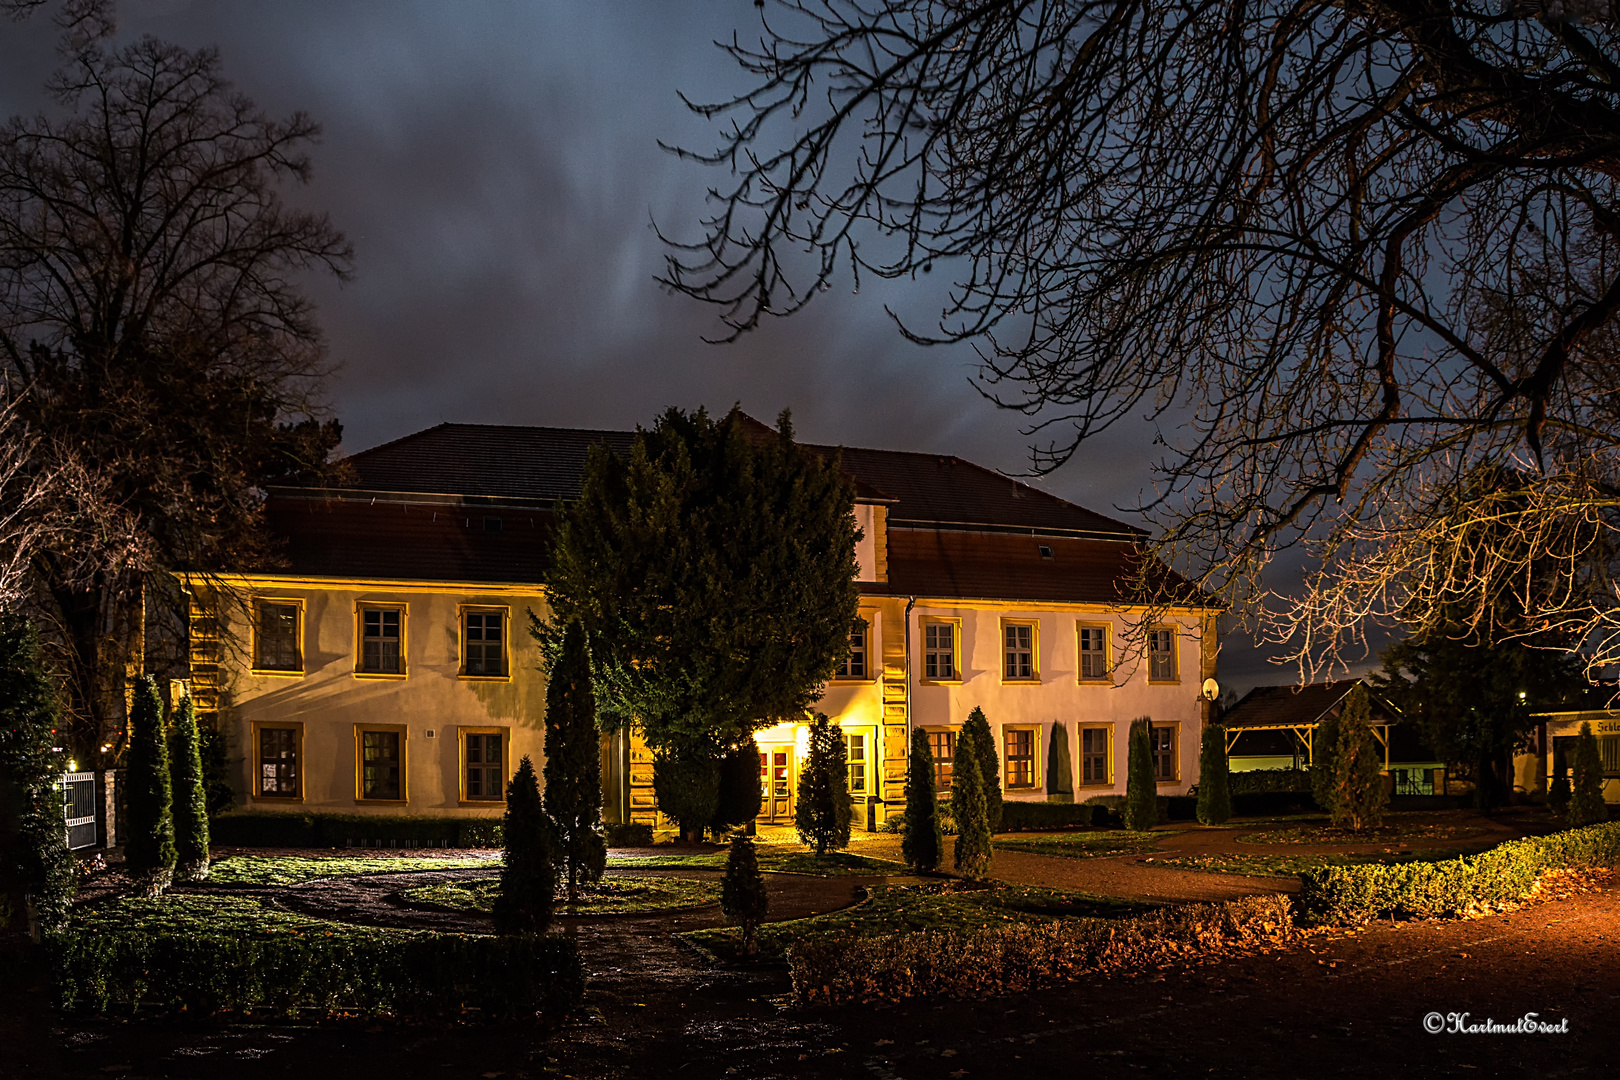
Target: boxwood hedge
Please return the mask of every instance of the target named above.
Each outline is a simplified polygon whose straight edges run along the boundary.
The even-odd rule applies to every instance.
[[[283,935],[268,938],[162,935],[127,932],[66,931],[46,939],[58,1007],[69,1014],[115,1014],[182,1009],[192,1013],[243,1012],[390,1015],[402,1017],[447,1017],[477,1008],[485,1017],[557,1016],[579,1006],[586,979],[574,942],[553,936],[497,937],[421,933],[395,936]]]
[[[1358,923],[1382,916],[1426,918],[1462,916],[1484,907],[1520,901],[1532,895],[1542,874],[1550,870],[1613,866],[1620,861],[1620,822],[1506,842],[1479,854],[1440,861],[1385,865],[1338,866],[1309,870],[1301,874],[1300,913],[1303,922],[1317,926]]]
[[[217,845],[280,847],[325,847],[370,846],[488,848],[501,846],[501,818],[433,818],[413,816],[358,815],[254,812],[235,812],[215,816],[210,823],[212,842]]]

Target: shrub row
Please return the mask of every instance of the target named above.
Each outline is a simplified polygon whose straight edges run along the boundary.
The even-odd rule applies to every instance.
[[[501,846],[501,818],[438,818],[399,816],[243,812],[220,815],[212,819],[210,827],[214,845],[278,847],[335,847],[386,844],[404,847],[435,847],[488,848]]]
[[[1311,773],[1302,769],[1278,768],[1240,771],[1230,773],[1230,791],[1232,795],[1270,793],[1294,793],[1311,795]]]
[[[262,1010],[282,1015],[307,1011],[408,1017],[455,1016],[472,1007],[490,1017],[559,1016],[580,1005],[586,980],[575,944],[568,939],[548,936],[498,937],[434,934],[361,936],[353,935],[252,938],[68,931],[47,938],[58,1006],[67,1013],[100,1014],[183,1008],[191,1013]]]
[[[651,824],[605,823],[603,827],[608,847],[651,847],[654,842],[654,830]]]
[[[1013,801],[1008,800],[1003,803],[1002,831],[1030,831],[1062,829],[1107,824],[1107,808],[1095,805]]]
[[[1251,947],[1288,938],[1295,933],[1287,896],[1269,895],[1222,903],[1186,905],[1120,920],[1082,919],[963,932],[951,931],[913,932],[866,938],[823,938],[797,942],[788,953],[795,997],[801,1005],[832,1005],[922,997],[978,998],[1027,991],[1106,973],[1203,959],[1235,948]]]
[[[1435,862],[1324,868],[1303,872],[1299,900],[1302,922],[1317,925],[1353,924],[1384,916],[1425,918],[1462,916],[1482,907],[1522,901],[1533,893],[1542,874],[1550,870],[1613,866],[1620,862],[1620,823],[1609,823],[1540,837],[1509,841],[1479,854]]]

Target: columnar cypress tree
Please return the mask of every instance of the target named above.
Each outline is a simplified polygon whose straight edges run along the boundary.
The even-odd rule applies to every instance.
[[[1548,793],[1548,807],[1555,814],[1562,815],[1566,813],[1572,798],[1572,792],[1568,764],[1561,755],[1556,755],[1554,764],[1555,772]]]
[[[919,728],[913,728],[905,787],[906,810],[904,818],[901,851],[906,863],[922,873],[938,868],[943,852],[943,837],[939,821],[934,761],[927,733]]]
[[[1573,788],[1570,799],[1567,820],[1569,827],[1579,827],[1605,821],[1608,815],[1602,792],[1602,764],[1597,741],[1588,722],[1583,722],[1578,736],[1573,771]]]
[[[808,755],[799,777],[795,813],[795,824],[801,842],[814,847],[817,855],[824,854],[828,848],[841,849],[848,846],[851,828],[851,803],[848,785],[847,750],[841,728],[831,723],[825,714],[817,713],[810,728]]]
[[[600,827],[602,788],[600,762],[600,739],[596,725],[589,657],[584,634],[577,621],[566,626],[558,655],[550,666],[545,723],[544,807],[553,827],[559,850],[555,853],[566,871],[568,903],[577,901],[579,880],[598,881],[605,869],[606,843]]]
[[[979,707],[975,707],[969,714],[959,738],[966,739],[969,732],[973,732],[973,742],[977,748],[977,759],[982,777],[988,824],[992,834],[1000,829],[1003,812],[1000,760],[995,738],[985,715]]]
[[[1207,825],[1224,823],[1230,819],[1232,812],[1230,793],[1229,770],[1224,727],[1217,723],[1205,725],[1202,735],[1198,794],[1196,814],[1199,821]]]
[[[1126,828],[1134,830],[1152,829],[1158,822],[1156,779],[1153,767],[1150,718],[1143,716],[1131,722],[1128,743],[1127,787],[1124,822]]]
[[[721,904],[723,913],[740,926],[744,952],[751,955],[755,950],[755,931],[768,912],[769,903],[764,879],[759,869],[753,839],[740,834],[732,839],[722,886]]]
[[[66,754],[58,753],[56,693],[42,660],[37,632],[32,623],[16,615],[0,616],[0,926],[22,930],[32,921],[38,930],[54,930],[65,924],[77,877],[74,858],[67,848],[60,781]]]
[[[1313,776],[1313,787],[1318,799],[1331,814],[1334,824],[1358,830],[1378,825],[1388,798],[1382,774],[1382,753],[1369,725],[1370,699],[1365,686],[1359,685],[1351,691],[1336,722],[1325,726],[1331,734],[1326,746],[1329,766],[1321,772],[1322,781]]]
[[[1049,802],[1072,804],[1074,796],[1074,776],[1066,723],[1058,722],[1053,724],[1048,748],[1046,776],[1046,790]]]
[[[207,879],[210,862],[210,835],[199,733],[193,700],[188,693],[171,716],[171,773],[173,800],[173,815],[177,856],[175,878],[182,881],[199,881]]]
[[[155,678],[143,674],[137,681],[129,722],[129,757],[126,771],[128,836],[125,842],[126,868],[132,880],[148,895],[160,894],[170,883],[177,858],[174,840],[171,778],[163,720],[163,708]]]
[[[550,823],[544,812],[536,775],[530,760],[526,755],[507,787],[503,831],[504,863],[493,914],[496,931],[504,935],[543,933],[551,921],[555,900],[556,879]]]
[[[760,765],[760,753],[757,743],[751,738],[740,745],[729,750],[720,762],[717,802],[713,826],[719,831],[746,824],[758,817],[762,807],[762,791]]]
[[[993,858],[992,837],[982,769],[978,767],[982,761],[982,750],[977,744],[982,735],[965,725],[957,741],[952,776],[951,811],[957,830],[954,848],[954,862],[957,873],[972,879],[981,879],[988,876]]]

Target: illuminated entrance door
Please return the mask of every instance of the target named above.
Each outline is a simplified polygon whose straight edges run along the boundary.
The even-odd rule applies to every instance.
[[[793,744],[765,744],[760,751],[761,782],[763,795],[760,817],[769,820],[791,820],[793,815],[792,802],[794,777],[792,768],[794,749]]]

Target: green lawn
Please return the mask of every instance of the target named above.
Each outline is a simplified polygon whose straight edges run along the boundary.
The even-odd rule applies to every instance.
[[[227,935],[237,937],[262,938],[290,934],[377,938],[406,936],[419,931],[377,928],[330,921],[266,907],[253,897],[173,894],[154,899],[128,898],[74,908],[70,924],[71,929],[89,931],[137,931],[155,935]]]
[[[1150,905],[1080,892],[997,884],[980,885],[953,881],[913,885],[874,885],[867,900],[853,907],[809,918],[766,924],[758,930],[759,959],[780,959],[795,940],[829,935],[864,937],[905,931],[968,930],[1077,917],[1123,917],[1149,910]],[[726,957],[736,957],[740,951],[740,936],[735,927],[691,931],[681,936],[709,952]]]
[[[556,913],[573,915],[640,914],[678,910],[718,903],[721,889],[719,881],[699,881],[669,877],[635,878],[613,876],[596,883],[580,885],[580,901],[570,906],[559,897]],[[490,913],[499,891],[499,880],[486,878],[442,883],[409,890],[401,894],[407,901],[454,911]]]
[[[1167,831],[1134,831],[1119,829],[1109,830],[1066,832],[1009,839],[998,837],[994,842],[995,848],[1047,856],[1080,859],[1148,852],[1153,851],[1161,839],[1178,833]]]
[[[401,873],[427,870],[500,868],[500,858],[360,857],[232,856],[213,864],[207,884],[226,886],[283,886],[323,877],[380,873]]]

